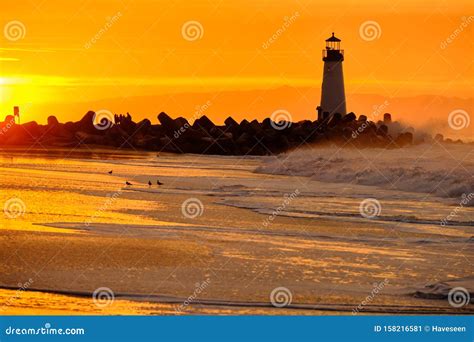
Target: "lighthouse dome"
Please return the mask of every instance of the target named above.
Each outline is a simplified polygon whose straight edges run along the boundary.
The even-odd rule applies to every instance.
[[[333,32],[331,37],[327,39],[326,38],[326,42],[341,42],[341,40],[339,38],[335,37],[334,32]]]

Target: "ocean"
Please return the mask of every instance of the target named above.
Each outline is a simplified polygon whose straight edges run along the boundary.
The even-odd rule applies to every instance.
[[[472,145],[440,145],[436,144],[389,150],[381,149],[356,150],[333,147],[301,149],[277,156],[252,157],[185,155],[82,148],[74,150],[8,149],[0,152],[0,203],[5,207],[0,222],[0,311],[5,314],[346,314],[383,313],[474,313],[474,304],[456,307],[448,300],[449,289],[463,286],[470,294],[474,289],[472,272],[474,233],[474,162]]]

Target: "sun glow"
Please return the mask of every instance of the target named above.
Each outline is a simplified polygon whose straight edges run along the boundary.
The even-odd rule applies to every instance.
[[[368,1],[338,0],[333,2],[311,1],[303,3],[284,1],[273,4],[243,0],[213,4],[205,2],[178,2],[137,0],[127,7],[120,1],[99,0],[79,8],[74,3],[52,0],[46,2],[21,0],[1,8],[4,19],[20,20],[25,29],[19,40],[3,39],[0,49],[0,116],[10,112],[13,105],[28,106],[29,119],[44,123],[48,115],[55,114],[62,121],[78,119],[88,110],[105,108],[116,111],[130,111],[138,120],[162,110],[174,115],[188,115],[198,105],[212,99],[212,118],[220,122],[231,112],[237,115],[261,119],[263,115],[283,106],[297,113],[297,119],[308,118],[319,103],[322,72],[321,51],[330,32],[336,31],[345,50],[344,74],[347,96],[370,94],[366,104],[347,110],[368,111],[385,99],[428,95],[445,97],[448,104],[434,116],[440,116],[451,107],[467,107],[464,103],[453,103],[452,98],[471,98],[472,64],[466,56],[473,54],[470,39],[474,25],[467,14],[472,6],[468,1],[460,1],[455,5],[439,0],[427,1]],[[377,22],[381,31],[375,40],[366,41],[360,35],[360,25],[369,20]],[[183,37],[183,24],[195,20],[203,29],[194,41]],[[299,96],[293,100],[270,91],[282,87],[293,87]],[[43,17],[31,10],[32,2],[36,4]],[[234,92],[225,99],[221,94],[226,91]],[[406,107],[399,111],[413,116]],[[179,100],[172,97],[176,94],[184,94]],[[159,17],[154,13],[169,13]],[[396,102],[390,100],[393,111]],[[416,34],[422,27],[423,35]],[[45,24],[45,14],[50,20]],[[206,93],[202,98],[195,95]]]

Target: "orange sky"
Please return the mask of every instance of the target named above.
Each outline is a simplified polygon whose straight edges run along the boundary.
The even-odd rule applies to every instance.
[[[245,101],[263,101],[257,112],[233,113],[237,115],[263,117],[275,110],[273,102],[265,106],[266,97],[275,93],[262,91],[287,86],[304,90],[299,108],[306,112],[296,115],[300,120],[318,104],[322,72],[321,49],[333,30],[341,40],[345,53],[344,70],[347,95],[351,97],[368,94],[384,98],[410,97],[420,95],[438,95],[448,98],[468,98],[472,96],[473,73],[472,69],[474,17],[472,1],[396,1],[341,0],[328,2],[299,0],[249,1],[91,0],[87,1],[17,0],[4,3],[0,15],[3,34],[0,38],[0,114],[9,114],[14,104],[22,106],[23,121],[34,120],[44,123],[48,115],[55,114],[63,121],[80,117],[94,105],[104,106],[113,111],[129,111],[136,116],[153,118],[161,111],[191,117],[194,108],[205,103],[195,103],[192,97],[179,97],[179,105],[170,101],[153,103],[154,95],[206,93],[217,105],[209,109],[213,118],[222,119],[231,114],[242,90],[259,90],[254,93],[245,92]],[[197,21],[202,27],[202,36],[193,41],[183,38],[182,27],[187,21]],[[380,35],[373,40],[364,40],[359,28],[367,21],[374,21],[380,26]],[[11,21],[21,22],[24,36],[20,39],[6,28]],[[145,103],[130,100],[137,96],[147,96]],[[348,110],[359,109],[360,105],[348,103]],[[221,91],[238,95],[220,98]],[[229,108],[228,113],[215,113],[223,108]],[[454,38],[450,43],[445,42],[451,34]],[[238,112],[250,107],[240,106]],[[274,42],[268,41],[275,34]]]

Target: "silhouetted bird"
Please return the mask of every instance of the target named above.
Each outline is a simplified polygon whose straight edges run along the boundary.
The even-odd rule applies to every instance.
[[[149,179],[148,184],[151,188],[151,186],[152,184],[150,180]]]
[[[157,185],[163,185],[163,183],[161,183],[158,179],[157,181]]]
[[[132,185],[130,182],[126,181],[126,183],[125,181],[126,185],[130,186],[131,185]]]
[[[113,170],[111,170],[107,173],[112,174],[113,172]]]

